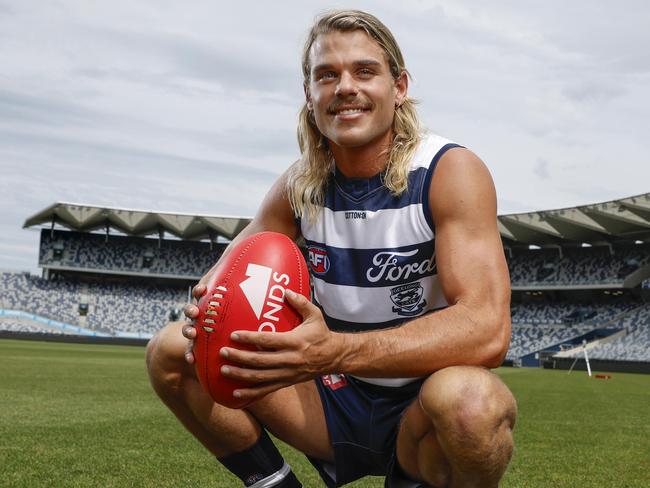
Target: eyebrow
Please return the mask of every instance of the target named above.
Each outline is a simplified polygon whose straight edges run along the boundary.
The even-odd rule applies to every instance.
[[[353,62],[353,65],[358,66],[362,66],[366,67],[371,66],[381,66],[380,62],[373,59],[364,59],[358,60]],[[328,63],[325,63],[314,66],[312,69],[313,72],[323,71],[324,70],[331,69],[335,66]]]

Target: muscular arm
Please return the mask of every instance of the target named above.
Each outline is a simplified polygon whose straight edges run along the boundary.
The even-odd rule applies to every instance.
[[[318,308],[301,296],[287,292],[287,299],[303,316],[304,322],[291,332],[281,333],[241,331],[232,334],[233,341],[251,344],[261,349],[252,351],[222,347],[221,354],[240,366],[223,367],[222,374],[233,378],[253,382],[256,386],[234,392],[237,397],[256,398],[282,387],[329,373],[343,372],[368,377],[412,377],[423,376],[451,365],[480,365],[493,368],[500,364],[508,348],[510,333],[510,289],[508,272],[496,221],[496,196],[490,175],[483,163],[469,151],[460,148],[450,150],[438,163],[430,189],[430,203],[436,227],[436,260],[440,283],[449,305],[446,309],[414,319],[398,328],[360,333],[336,333],[329,331]]]
[[[419,376],[453,365],[480,365],[493,368],[500,364],[507,350],[510,336],[510,282],[497,225],[495,190],[487,168],[472,152],[460,148],[450,150],[440,161],[433,178],[430,190],[430,204],[436,228],[436,260],[440,283],[450,306],[444,310],[417,318],[399,328],[360,334],[340,334],[343,344],[339,370],[364,376]]]

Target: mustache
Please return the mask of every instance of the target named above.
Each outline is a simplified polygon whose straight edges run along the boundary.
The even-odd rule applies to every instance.
[[[352,99],[340,99],[334,100],[327,108],[328,113],[334,113],[338,111],[342,106],[352,106],[359,107],[365,110],[373,108],[373,104],[369,101],[362,98],[356,98]]]

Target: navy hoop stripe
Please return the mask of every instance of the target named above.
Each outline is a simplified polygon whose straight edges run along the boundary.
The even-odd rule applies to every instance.
[[[383,187],[380,174],[368,179],[354,178],[348,179],[339,173],[331,176],[326,189],[325,198],[325,207],[335,211],[377,211],[387,209],[398,209],[412,204],[419,203],[420,195],[416,192],[407,191],[398,197],[394,196]],[[419,188],[426,177],[427,168],[421,167],[410,172],[408,179],[409,188]]]
[[[309,240],[306,240],[307,249],[319,248],[325,252],[329,261],[329,266],[327,270],[320,270],[310,258],[309,266],[313,275],[331,284],[364,287],[376,287],[395,286],[413,281],[436,273],[434,250],[434,240],[412,245],[395,248],[371,249],[351,249],[335,247]]]
[[[321,310],[326,323],[331,330],[338,332],[365,332],[375,330],[385,329],[398,327],[410,319],[399,318],[379,323],[369,323],[351,322],[334,318],[327,315],[318,302],[314,299],[314,304],[318,306]],[[424,312],[423,315],[441,310],[447,307],[430,308]]]

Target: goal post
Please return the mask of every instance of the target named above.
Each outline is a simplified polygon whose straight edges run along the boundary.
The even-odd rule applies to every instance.
[[[590,378],[592,375],[589,359],[586,346],[586,340],[583,340],[583,351],[586,363],[588,374]]]

